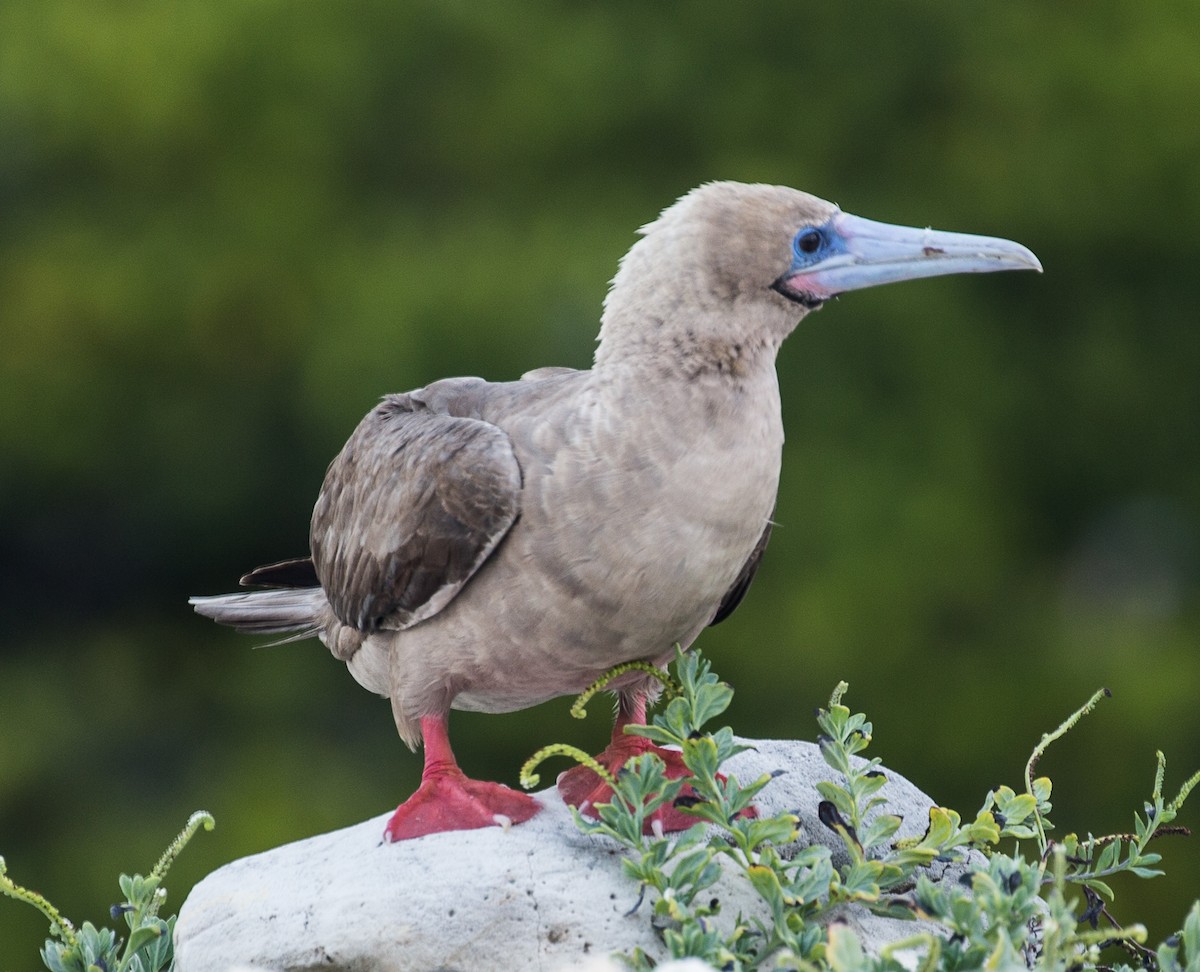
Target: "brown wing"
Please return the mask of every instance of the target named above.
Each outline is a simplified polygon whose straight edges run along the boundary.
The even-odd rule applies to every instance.
[[[758,541],[733,584],[726,593],[709,626],[715,625],[723,621],[738,607],[748,590],[758,569],[770,538],[772,528],[772,524],[769,520]]]
[[[316,574],[338,619],[361,630],[403,629],[435,615],[455,596],[501,540],[518,517],[521,473],[506,432],[487,422],[432,411],[409,395],[390,396],[365,418],[329,468],[313,514],[310,539]]]

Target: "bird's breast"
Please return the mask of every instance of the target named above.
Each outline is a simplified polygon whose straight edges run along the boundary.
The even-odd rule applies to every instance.
[[[675,642],[688,645],[710,621],[758,541],[773,508],[778,483],[782,437],[774,374],[764,388],[716,408],[698,393],[665,394],[665,389],[591,389],[544,416],[524,407],[513,420],[494,418],[510,435],[523,472],[521,515],[501,546],[439,618],[403,633],[396,644],[427,682],[454,686],[456,707],[497,711],[520,708],[560,695],[576,693],[613,666],[629,660],[668,658]]]
[[[755,546],[773,509],[779,481],[782,435],[777,386],[773,374],[754,388],[652,388],[584,399],[568,427],[559,428],[557,447],[533,449],[523,464],[526,476],[522,518],[511,539],[522,557],[556,584],[571,607],[588,604],[586,625],[611,643],[646,642],[637,658],[669,646],[672,641],[690,637],[709,620]]]

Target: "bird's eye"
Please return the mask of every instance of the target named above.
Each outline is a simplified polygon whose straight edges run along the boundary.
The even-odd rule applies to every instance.
[[[823,241],[822,233],[815,229],[808,229],[800,231],[795,240],[795,248],[798,253],[808,254],[812,254],[816,252],[821,248]]]

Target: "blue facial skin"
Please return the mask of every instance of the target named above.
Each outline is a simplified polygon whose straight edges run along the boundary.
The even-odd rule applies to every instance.
[[[792,245],[793,257],[789,273],[805,270],[833,256],[847,252],[846,240],[833,228],[833,220],[831,219],[818,226],[809,226],[801,228],[794,237]]]
[[[785,297],[810,309],[818,308],[827,297],[798,290],[788,284],[788,279],[798,272],[810,269],[834,256],[847,252],[847,243],[843,236],[835,230],[832,218],[821,225],[802,227],[796,234],[792,242],[793,258],[788,271],[775,281],[772,288]]]

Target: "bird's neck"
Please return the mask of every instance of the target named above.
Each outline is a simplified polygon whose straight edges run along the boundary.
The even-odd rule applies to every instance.
[[[640,306],[635,314],[617,313],[618,309],[610,306],[606,311],[594,360],[596,370],[617,369],[648,373],[660,380],[711,381],[739,383],[765,372],[772,372],[781,337],[777,339],[770,329],[756,326],[745,318],[731,320],[728,310],[719,313],[691,307],[686,310],[669,306],[657,308],[650,306]]]

